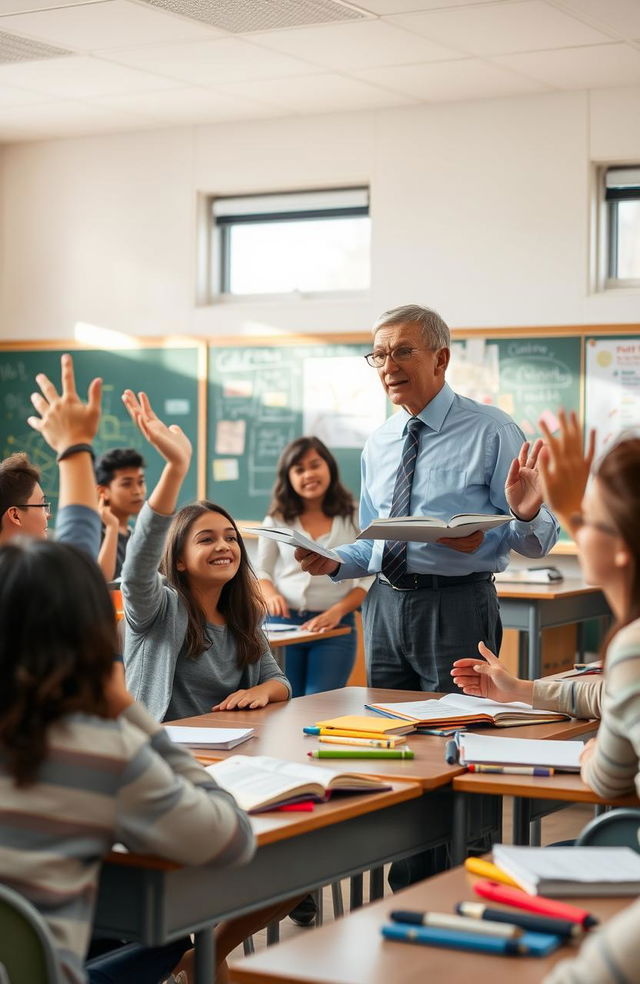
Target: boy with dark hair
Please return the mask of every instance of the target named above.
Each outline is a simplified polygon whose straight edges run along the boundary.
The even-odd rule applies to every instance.
[[[137,516],[145,500],[146,488],[144,472],[145,462],[141,454],[133,448],[113,448],[99,457],[95,465],[96,480],[98,488],[100,513],[103,525],[102,542],[98,562],[108,582],[120,576],[131,531],[129,524],[130,517]]]
[[[40,472],[29,460],[25,453],[20,452],[12,455],[0,462],[0,545],[18,534],[25,534],[41,538],[46,537],[49,514],[49,504],[40,485]]]

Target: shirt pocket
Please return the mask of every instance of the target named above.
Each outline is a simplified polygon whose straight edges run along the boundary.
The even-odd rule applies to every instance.
[[[412,493],[412,505],[421,506],[421,511],[428,515],[446,518],[460,512],[467,511],[465,505],[468,483],[468,471],[458,468],[449,468],[432,466],[421,475],[417,489],[415,481]]]

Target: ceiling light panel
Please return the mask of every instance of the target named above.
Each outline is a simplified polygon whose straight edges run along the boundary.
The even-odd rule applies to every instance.
[[[188,18],[198,20],[234,34],[289,28],[304,25],[364,19],[367,14],[335,0],[142,0],[156,7],[176,13]]]

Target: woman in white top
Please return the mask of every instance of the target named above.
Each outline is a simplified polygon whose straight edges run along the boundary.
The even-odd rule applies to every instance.
[[[327,577],[313,577],[300,569],[291,547],[266,538],[259,538],[257,573],[271,620],[296,625],[317,633],[319,637],[311,643],[286,646],[286,673],[296,696],[338,688],[346,684],[355,660],[356,642],[353,613],[361,604],[373,579],[365,578],[333,582]],[[302,437],[290,443],[281,454],[271,505],[263,526],[286,526],[298,530],[327,548],[352,542],[359,533],[352,496],[340,481],[337,462],[323,442],[313,437]],[[321,634],[339,625],[351,627],[352,631],[347,635],[323,639]]]

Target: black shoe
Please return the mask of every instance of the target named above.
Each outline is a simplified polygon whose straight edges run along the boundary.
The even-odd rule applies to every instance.
[[[315,921],[317,913],[317,906],[313,895],[309,894],[302,899],[288,915],[294,923],[302,927],[306,927],[311,925]]]

